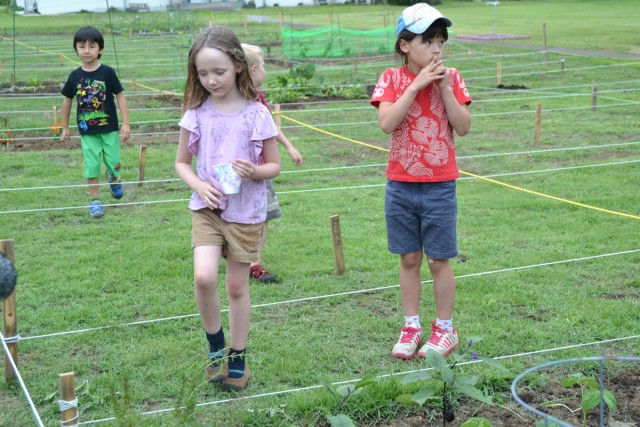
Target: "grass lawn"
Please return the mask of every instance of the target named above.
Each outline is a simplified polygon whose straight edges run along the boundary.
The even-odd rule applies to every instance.
[[[284,217],[271,222],[263,263],[280,277],[278,285],[251,284],[252,318],[248,360],[255,376],[246,392],[227,393],[205,381],[206,344],[193,296],[188,190],[173,171],[181,100],[186,56],[194,29],[211,21],[211,13],[189,13],[171,18],[192,30],[145,37],[124,32],[107,42],[104,63],[115,65],[116,53],[127,96],[134,136],[122,149],[125,198],[115,202],[102,187],[105,216],[99,220],[89,219],[78,138],[61,145],[52,130],[61,101],[58,86],[75,66],[70,37],[77,26],[106,22],[106,14],[76,15],[69,17],[17,17],[16,62],[10,39],[14,16],[0,12],[0,25],[6,31],[0,49],[3,64],[0,121],[6,142],[0,144],[0,239],[15,240],[20,374],[46,426],[59,425],[59,373],[75,372],[80,420],[88,424],[128,426],[324,426],[337,404],[323,383],[352,383],[370,374],[380,379],[340,407],[358,425],[373,425],[417,413],[439,426],[439,400],[429,401],[420,409],[395,402],[398,395],[416,391],[419,385],[398,383],[406,373],[427,368],[423,360],[401,361],[388,356],[402,323],[397,258],[387,252],[383,207],[388,138],[379,129],[376,112],[365,97],[347,100],[314,98],[280,105],[283,130],[305,157],[300,169],[281,151],[283,171],[274,182]],[[594,356],[637,356],[640,318],[640,174],[640,112],[637,76],[640,60],[593,55],[542,53],[542,23],[547,23],[549,47],[640,54],[634,1],[502,1],[496,12],[498,32],[531,35],[531,40],[491,44],[467,43],[454,35],[492,33],[494,8],[480,2],[446,1],[440,10],[455,22],[445,61],[461,71],[473,99],[471,133],[455,140],[462,177],[458,182],[458,258],[451,261],[458,281],[454,321],[463,343],[478,336],[473,352],[500,360],[508,374],[485,363],[463,363],[458,372],[478,377],[478,388],[527,426],[536,420],[510,398],[510,382],[527,368],[559,359]],[[394,22],[401,8],[387,5],[254,9],[251,13],[278,18],[280,13],[299,24],[325,25],[328,19],[363,28],[367,22]],[[385,68],[396,65],[390,54],[377,57],[312,62],[317,68],[307,88],[352,85],[367,90]],[[31,426],[35,423],[19,384],[0,381],[0,425]],[[252,23],[245,37],[242,11],[214,14],[215,23],[230,23],[244,41],[263,43],[278,25]],[[339,214],[346,272],[336,276],[330,217]],[[591,364],[564,366],[538,377],[528,386],[534,391],[557,375],[594,371]],[[421,315],[426,323],[435,315],[429,272],[425,265]],[[288,73],[276,44],[267,65],[267,82]],[[137,184],[140,145],[147,147],[144,183]],[[145,26],[169,19],[167,14],[148,14]],[[537,105],[541,111],[539,138],[534,144]],[[607,363],[611,372],[630,368],[626,363]],[[497,89],[498,63],[503,86],[519,89]],[[456,396],[454,405],[469,405],[469,401]],[[274,96],[282,89],[270,87],[265,93]],[[521,48],[520,42],[540,48]]]

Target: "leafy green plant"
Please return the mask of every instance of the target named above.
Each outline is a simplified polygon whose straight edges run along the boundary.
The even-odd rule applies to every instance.
[[[367,97],[366,92],[362,86],[355,86],[351,83],[346,83],[336,84],[327,82],[324,76],[316,76],[316,69],[315,64],[307,63],[309,64],[299,65],[292,67],[287,74],[276,75],[275,79],[267,83],[268,89],[278,89],[270,91],[269,96],[269,100],[274,103],[283,102],[291,102],[303,100],[311,96],[322,97],[339,97],[347,99],[362,99]],[[308,83],[315,77],[319,83],[313,86]]]
[[[460,427],[490,427],[492,426],[490,422],[484,418],[479,417],[477,418],[473,418],[466,421],[462,424],[461,423]]]
[[[581,392],[581,406],[583,418],[583,425],[586,426],[587,412],[600,404],[600,395],[599,382],[593,377],[586,376],[581,373],[575,373],[560,381],[560,383],[563,387],[568,388],[579,387]],[[617,408],[617,402],[615,397],[611,391],[605,388],[603,391],[603,399],[610,411],[615,411]],[[543,425],[545,420],[541,420],[537,425]],[[551,406],[556,406],[560,404],[548,405]]]
[[[456,418],[451,402],[461,393],[486,404],[493,404],[492,397],[484,394],[481,390],[476,387],[479,379],[475,376],[455,373],[454,369],[459,362],[465,358],[473,344],[480,340],[477,338],[469,340],[468,344],[462,352],[454,352],[452,356],[455,362],[449,367],[446,360],[441,354],[433,350],[428,350],[425,357],[427,364],[434,369],[427,371],[420,371],[409,374],[401,380],[401,384],[406,384],[418,381],[427,381],[424,387],[412,394],[402,394],[395,399],[399,403],[422,406],[428,401],[437,400],[442,400],[442,413],[443,423],[451,422]],[[487,363],[502,370],[507,370],[500,363],[488,358],[480,358]],[[491,424],[485,424],[481,421],[473,421],[481,424],[466,424],[469,426],[478,425],[482,426]],[[475,352],[472,357],[479,358]]]
[[[336,408],[332,411],[327,408],[323,408],[326,414],[327,420],[332,427],[355,427],[355,425],[349,416],[340,412],[345,402],[352,396],[362,392],[363,388],[371,385],[377,382],[378,378],[374,375],[368,375],[356,383],[352,384],[342,385],[337,387],[330,383],[329,381],[323,380],[322,384],[330,393],[334,398],[336,402]]]

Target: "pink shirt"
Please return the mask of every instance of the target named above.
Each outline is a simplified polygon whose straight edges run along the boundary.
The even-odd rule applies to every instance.
[[[433,82],[419,92],[405,117],[392,134],[388,164],[386,173],[387,179],[405,182],[443,182],[457,179],[459,174],[456,162],[453,129],[448,120],[441,94],[436,82]],[[382,101],[395,103],[415,78],[406,66],[386,69],[378,81],[371,99],[371,104],[377,109]],[[460,104],[470,104],[471,100],[468,91],[460,73],[455,68],[450,68],[450,82],[454,95]]]
[[[276,136],[278,132],[269,110],[258,102],[249,101],[238,114],[226,114],[216,111],[208,99],[202,106],[194,110],[187,110],[178,125],[191,132],[188,146],[190,153],[197,157],[197,174],[200,179],[211,182],[217,190],[223,191],[213,173],[213,166],[239,159],[249,160],[258,166],[261,162],[263,141]],[[242,178],[241,191],[237,194],[223,196],[220,204],[221,218],[228,222],[255,224],[266,221],[266,191],[264,181]],[[207,207],[196,192],[192,193],[189,206],[193,211]]]

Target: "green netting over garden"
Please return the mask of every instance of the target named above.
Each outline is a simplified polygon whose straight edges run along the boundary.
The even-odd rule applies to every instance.
[[[375,55],[393,53],[396,39],[394,28],[389,27],[372,30],[353,30],[334,25],[312,28],[310,29],[294,29],[286,27],[282,28],[282,49],[287,58],[294,59],[322,57],[350,57]]]

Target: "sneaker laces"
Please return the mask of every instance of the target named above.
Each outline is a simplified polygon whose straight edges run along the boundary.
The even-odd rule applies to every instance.
[[[434,324],[432,327],[432,331],[431,335],[429,339],[429,343],[439,346],[441,341],[446,334],[447,331],[441,328]]]
[[[416,336],[420,331],[417,329],[410,326],[404,326],[401,330],[402,333],[399,342],[404,344],[405,343],[410,343],[414,340]]]

